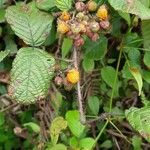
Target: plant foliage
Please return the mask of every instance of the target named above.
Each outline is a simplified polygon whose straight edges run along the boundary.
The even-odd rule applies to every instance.
[[[36,0],[24,1],[20,0],[16,1],[0,0],[0,150],[92,150],[97,149],[146,150],[150,148],[150,123],[149,119],[150,105],[150,5],[150,0]]]

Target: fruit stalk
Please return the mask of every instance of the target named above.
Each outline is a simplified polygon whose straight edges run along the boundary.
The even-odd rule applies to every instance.
[[[85,124],[86,120],[83,109],[82,100],[83,100],[81,90],[80,79],[77,84],[77,92],[78,102],[79,106],[80,118],[81,123]],[[74,67],[79,70],[78,65],[79,61],[78,63],[77,50],[77,49],[75,46],[73,49],[73,53]]]

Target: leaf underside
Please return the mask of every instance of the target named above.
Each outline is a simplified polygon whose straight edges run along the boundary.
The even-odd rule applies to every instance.
[[[32,103],[40,99],[45,97],[48,91],[49,85],[54,72],[54,65],[55,61],[54,58],[47,53],[41,50],[36,48],[29,47],[27,48],[23,48],[19,50],[15,59],[13,63],[13,66],[11,72],[11,82],[9,88],[9,93],[17,102],[22,103],[29,104],[27,103]]]
[[[138,109],[140,108],[131,107],[130,109],[125,112],[126,117],[127,119],[134,129],[138,131],[146,140],[150,142],[150,114],[149,116],[150,111],[150,107],[145,107]]]
[[[19,37],[27,44],[33,46],[39,46],[43,44],[48,36],[51,29],[53,19],[52,16],[46,13],[42,12],[35,8],[35,6],[31,3],[27,4],[29,5],[24,5],[10,6],[6,11],[6,17],[7,21],[10,25],[12,29],[18,37]]]
[[[143,0],[109,0],[109,2],[114,9],[117,10],[127,13],[135,14],[135,15],[139,16],[142,20],[146,20],[150,19],[150,9],[145,6],[142,1]]]

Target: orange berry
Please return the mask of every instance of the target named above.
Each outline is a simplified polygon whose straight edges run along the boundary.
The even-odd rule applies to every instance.
[[[91,0],[87,3],[87,9],[91,12],[96,11],[97,7],[97,3],[95,1]]]
[[[108,19],[108,13],[107,9],[105,5],[101,5],[103,6],[100,6],[98,10],[96,15],[100,20],[104,20]]]
[[[77,69],[72,69],[68,71],[67,75],[66,79],[67,77],[67,81],[73,84],[75,84],[79,81],[80,77],[79,72]]]
[[[63,34],[67,33],[70,29],[68,24],[63,21],[60,21],[59,19],[57,26],[57,32]]]
[[[62,12],[62,13],[60,17],[60,19],[64,21],[68,21],[70,18],[70,14],[66,11]]]

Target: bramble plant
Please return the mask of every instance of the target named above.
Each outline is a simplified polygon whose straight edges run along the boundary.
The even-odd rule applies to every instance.
[[[149,95],[150,83],[150,0],[52,0],[18,1],[0,0],[0,101],[0,150],[87,150],[112,149],[133,150],[149,149],[150,145],[150,123],[149,119],[150,105],[150,93]]]

